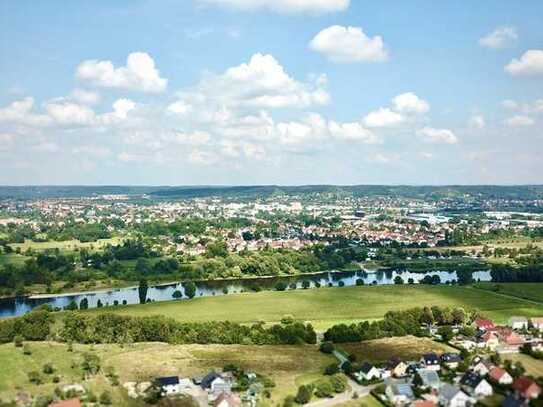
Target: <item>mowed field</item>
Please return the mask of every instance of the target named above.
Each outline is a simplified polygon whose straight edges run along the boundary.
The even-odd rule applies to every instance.
[[[380,363],[385,362],[393,357],[397,357],[403,360],[418,360],[425,353],[434,352],[438,353],[449,352],[459,352],[448,345],[439,343],[427,338],[420,338],[412,336],[385,338],[354,343],[349,343],[338,345],[340,349],[356,356],[356,360],[361,363],[367,361],[373,363]]]
[[[52,342],[35,342],[29,344],[32,351],[32,355],[23,355],[22,350],[11,344],[0,345],[0,399],[12,398],[20,388],[33,394],[50,394],[57,385],[81,383],[98,394],[105,389],[111,390],[114,397],[114,405],[125,406],[137,405],[129,400],[119,388],[112,388],[101,373],[85,383],[81,379],[80,363],[84,352],[94,352],[101,358],[103,370],[111,365],[119,376],[121,384],[127,381],[146,381],[158,376],[178,375],[182,377],[189,377],[205,375],[211,370],[219,370],[229,363],[235,363],[247,370],[267,375],[275,381],[277,387],[272,390],[271,406],[280,402],[289,394],[294,394],[298,386],[309,382],[322,375],[324,367],[335,360],[332,356],[321,353],[316,346],[253,346],[231,345],[171,345],[160,343],[141,343],[123,346],[115,345],[74,345],[73,352],[68,352],[68,345]],[[41,371],[44,363],[52,363],[61,379],[59,384],[52,383],[50,377],[46,378],[47,383],[39,385],[29,384],[27,376],[28,372],[34,370]]]
[[[9,246],[15,251],[18,247],[23,254],[29,248],[35,251],[42,251],[50,249],[58,249],[62,251],[67,252],[82,248],[93,249],[100,249],[109,244],[112,245],[117,245],[122,242],[122,238],[117,237],[113,237],[108,239],[100,239],[94,242],[81,242],[78,240],[56,241],[36,242],[26,239],[24,243],[13,243]]]
[[[476,285],[479,288],[490,290],[500,293],[543,303],[543,283],[480,283]]]
[[[343,287],[325,288],[279,292],[275,291],[266,291],[255,293],[232,294],[223,296],[198,298],[177,301],[159,302],[113,308],[88,310],[88,312],[115,312],[121,314],[137,316],[162,315],[186,322],[230,320],[234,322],[247,323],[262,321],[267,322],[276,322],[286,315],[292,315],[296,320],[312,322],[317,329],[324,329],[329,326],[341,322],[350,322],[382,318],[387,311],[434,305],[477,309],[486,316],[503,323],[512,315],[543,316],[543,306],[524,300],[499,295],[492,292],[466,287],[451,286],[391,285],[389,286]]]
[[[543,377],[543,360],[539,360],[525,354],[517,353],[519,354],[509,354],[504,357],[514,362],[521,362],[525,369],[528,375],[532,375],[536,377]]]

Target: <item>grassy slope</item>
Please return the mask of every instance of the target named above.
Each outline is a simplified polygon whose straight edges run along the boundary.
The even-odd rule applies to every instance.
[[[14,251],[18,248],[23,252],[30,248],[36,251],[42,251],[48,249],[54,249],[58,248],[59,250],[68,252],[78,248],[91,248],[98,249],[108,245],[106,244],[117,245],[123,240],[118,237],[113,237],[108,239],[100,239],[94,242],[80,242],[79,240],[57,241],[35,242],[31,240],[27,240],[23,243],[15,243],[9,244]]]
[[[323,328],[339,322],[355,321],[381,318],[388,310],[399,310],[419,306],[461,306],[467,308],[475,308],[499,322],[505,322],[511,315],[543,316],[543,307],[518,299],[503,297],[490,292],[471,288],[448,286],[405,286],[344,287],[340,288],[325,288],[279,292],[247,293],[194,299],[189,301],[178,301],[160,302],[116,308],[113,312],[136,316],[163,315],[182,321],[228,320],[238,322],[253,322],[261,320],[268,322],[279,321],[284,315],[289,314],[302,321],[312,321],[317,328]],[[103,312],[103,310],[92,310],[89,312]]]
[[[324,367],[335,359],[331,356],[320,353],[316,346],[251,346],[229,345],[170,345],[159,343],[139,343],[122,348],[117,345],[95,345],[94,350],[101,358],[103,367],[113,366],[122,383],[126,381],[143,381],[157,376],[172,375],[189,376],[202,375],[213,369],[218,370],[228,363],[237,363],[246,369],[269,375],[276,383],[276,388],[272,390],[272,406],[282,400],[286,395],[294,393],[298,385],[312,380],[322,374]],[[23,355],[21,349],[15,349],[13,344],[0,345],[0,398],[14,397],[18,385],[34,394],[48,394],[57,386],[51,383],[36,386],[28,383],[27,372],[33,370],[40,370],[44,363],[52,362],[62,377],[61,385],[74,382],[81,383],[81,373],[79,368],[72,369],[72,362],[80,363],[82,353],[90,350],[90,345],[74,345],[74,353],[67,352],[67,346],[63,344],[43,342],[29,344],[33,354],[29,356]],[[106,388],[111,389],[103,376],[99,375],[86,383],[98,393]],[[115,405],[128,405],[122,392],[118,389],[113,388],[113,393],[116,399]]]
[[[433,352],[442,353],[456,350],[444,344],[441,344],[427,338],[419,338],[411,336],[386,338],[355,343],[341,344],[340,348],[351,354],[355,355],[358,362],[368,361],[374,363],[378,363],[386,361],[393,357],[398,357],[404,360],[418,360],[424,353]]]
[[[543,303],[543,283],[481,283],[476,285],[479,288],[491,290],[495,290],[495,287],[499,287],[497,292],[503,294],[509,295],[521,298],[525,298],[531,300],[541,302]]]
[[[531,357],[531,356],[523,354],[508,354],[505,358],[513,361],[514,362],[520,361],[526,370],[526,374],[532,375],[536,377],[543,377],[543,360],[539,360]]]

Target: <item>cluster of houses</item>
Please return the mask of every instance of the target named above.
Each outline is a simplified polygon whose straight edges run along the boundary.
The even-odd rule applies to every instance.
[[[490,320],[481,318],[474,321],[475,335],[469,338],[463,338],[459,333],[451,343],[479,354],[471,360],[464,361],[459,353],[447,352],[440,355],[433,353],[424,354],[420,360],[406,362],[394,357],[384,365],[379,367],[367,362],[362,364],[352,375],[357,382],[364,384],[383,383],[382,393],[378,395],[383,402],[396,406],[430,407],[438,405],[448,407],[458,407],[471,406],[497,393],[502,396],[503,407],[515,407],[526,406],[532,400],[542,397],[542,389],[538,383],[528,376],[514,376],[504,368],[478,355],[491,352],[507,353],[518,352],[521,346],[529,344],[532,351],[543,351],[541,334],[534,334],[534,330],[543,332],[543,318],[511,317],[508,326],[498,326]]]
[[[501,367],[479,357],[475,358],[464,373],[455,371],[463,360],[458,353],[444,353],[440,355],[433,353],[429,353],[422,356],[420,360],[407,362],[396,358],[389,360],[384,367],[378,367],[366,362],[352,376],[360,383],[378,383],[383,382],[383,393],[378,395],[383,402],[396,406],[430,407],[434,406],[457,407],[471,406],[492,395],[498,391],[506,396],[502,404],[506,407],[518,407],[527,405],[529,401],[540,397],[542,393],[541,387],[533,380],[524,376],[515,378]]]
[[[159,386],[164,396],[172,396],[185,394],[194,398],[201,406],[228,407],[238,407],[245,403],[244,405],[255,406],[264,387],[258,381],[256,373],[244,373],[249,384],[248,389],[239,396],[233,390],[233,386],[235,385],[236,379],[231,372],[220,372],[212,371],[203,377],[185,378],[181,378],[177,376],[161,377],[155,379],[155,384]]]
[[[514,353],[519,352],[520,348],[527,344],[535,351],[543,351],[543,339],[532,334],[529,330],[529,327],[536,331],[543,332],[543,318],[529,318],[517,316],[519,317],[511,317],[507,326],[500,326],[488,319],[479,318],[474,321],[476,332],[475,336],[469,337],[458,335],[452,343],[468,350],[479,349],[484,349],[501,353]]]

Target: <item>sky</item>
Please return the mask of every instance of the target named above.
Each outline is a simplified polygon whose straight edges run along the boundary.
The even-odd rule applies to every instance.
[[[543,184],[543,1],[537,0],[374,1],[360,0],[0,0],[0,185],[84,184],[101,185],[410,184]]]

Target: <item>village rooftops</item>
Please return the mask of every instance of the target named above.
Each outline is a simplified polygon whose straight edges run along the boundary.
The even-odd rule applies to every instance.
[[[49,407],[81,407],[81,403],[79,399],[80,398],[71,398],[73,399],[64,400],[56,402],[49,404]]]
[[[491,320],[487,319],[477,318],[474,322],[475,326],[479,329],[486,330],[495,328],[495,324]]]

